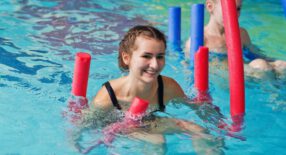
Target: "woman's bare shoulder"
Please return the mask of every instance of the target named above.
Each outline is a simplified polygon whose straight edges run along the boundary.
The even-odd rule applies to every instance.
[[[96,108],[109,109],[113,107],[112,101],[110,97],[109,93],[106,87],[106,86],[103,85],[97,93],[92,102],[92,103],[95,107]],[[120,84],[122,80],[122,78],[117,78],[119,79],[110,80],[109,83],[115,94],[116,96],[116,92],[120,89]]]
[[[110,97],[107,90],[105,86],[102,86],[95,96],[92,101],[92,105],[93,104],[95,108],[106,109],[110,109],[112,104]]]
[[[162,76],[163,81],[164,85],[164,96],[168,97],[167,98],[167,100],[172,100],[170,99],[181,97],[185,97],[185,94],[181,87],[178,83],[177,81],[170,77],[164,76]]]

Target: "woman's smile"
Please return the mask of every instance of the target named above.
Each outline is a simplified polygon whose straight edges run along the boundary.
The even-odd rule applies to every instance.
[[[158,75],[158,71],[157,71],[153,69],[147,69],[145,70],[142,71],[151,77],[154,77]]]

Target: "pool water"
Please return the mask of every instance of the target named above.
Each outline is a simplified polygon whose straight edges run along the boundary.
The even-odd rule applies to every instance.
[[[157,1],[153,0],[98,1],[62,0],[1,0],[0,5],[0,149],[0,154],[15,155],[30,154],[80,154],[72,144],[70,135],[77,130],[62,115],[66,108],[70,95],[75,53],[80,51],[89,52],[92,56],[87,97],[90,101],[104,82],[122,75],[117,66],[117,50],[119,41],[123,34],[131,27],[138,24],[153,24],[167,34],[168,27],[168,6],[182,6],[182,41],[188,38],[190,23],[190,4],[204,2],[197,0],[192,1],[176,0]],[[171,117],[192,121],[210,130],[211,135],[223,139],[225,146],[220,148],[226,154],[283,154],[286,150],[285,134],[286,126],[286,96],[285,78],[272,80],[266,79],[257,79],[246,77],[246,112],[243,129],[239,132],[234,134],[246,140],[242,140],[222,133],[208,122],[204,122],[189,107],[175,104],[167,105],[167,111]],[[271,58],[286,60],[286,33],[285,28],[286,22],[280,2],[275,0],[262,1],[244,0],[240,21],[240,25],[248,30],[253,43],[262,49],[262,53]],[[215,66],[210,66],[210,93],[213,99],[213,104],[219,107],[227,122],[231,122],[229,111],[229,93],[227,71]],[[119,136],[115,140],[112,147],[101,146],[92,150],[89,154],[126,154],[130,153],[143,154],[157,154],[157,146],[123,136]],[[177,52],[167,49],[167,64],[162,74],[169,76],[177,80],[189,97],[193,97],[191,71],[182,62]],[[168,134],[166,137],[165,154],[195,154],[191,138],[183,134]],[[81,132],[82,138],[78,143],[88,146],[93,139],[99,136],[93,129]]]

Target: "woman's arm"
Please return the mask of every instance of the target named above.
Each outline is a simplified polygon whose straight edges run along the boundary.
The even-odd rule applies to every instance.
[[[269,57],[268,59],[265,55],[261,54],[263,53],[258,47],[253,44],[252,44],[249,34],[246,29],[242,28],[240,28],[241,40],[242,46],[244,50],[247,50],[245,51],[244,52],[244,56],[247,58],[252,59],[250,60],[258,58],[267,59],[268,61]]]
[[[224,143],[223,139],[220,139],[215,137],[208,133],[208,131],[204,128],[192,122],[183,120],[174,119],[170,120],[172,121],[176,124],[173,126],[179,127],[183,132],[188,133],[190,134],[192,141],[193,147],[196,153],[200,155],[210,154],[213,155],[219,155],[224,154],[222,148],[224,147]]]
[[[97,93],[95,97],[93,99],[91,103],[94,107],[94,108],[102,110],[107,111],[111,110],[113,108],[111,99],[110,98],[106,88],[104,87],[102,87]]]
[[[186,96],[183,90],[179,84],[173,79],[169,77],[163,76],[161,77],[163,77],[164,89],[164,102],[167,103],[171,100],[177,98],[182,98],[186,97]]]
[[[214,105],[213,105],[210,103],[202,103],[198,101],[190,99],[186,96],[184,92],[180,86],[174,79],[167,77],[163,76],[164,86],[165,87],[164,92],[164,99],[165,103],[167,103],[171,100],[175,101],[174,102],[186,105],[196,112],[199,117],[203,120],[204,120],[215,125],[216,125],[220,124],[218,122],[224,117],[220,112],[219,108]],[[200,107],[204,106],[203,107],[203,108]]]
[[[223,154],[222,147],[223,149],[224,144],[223,139],[220,139],[215,137],[208,133],[208,131],[204,128],[194,123],[189,121],[172,118],[158,117],[160,118],[156,118],[156,121],[151,123],[148,133],[152,135],[167,134],[185,133],[188,137],[189,135],[193,145],[194,149],[197,154]]]
[[[242,45],[243,47],[248,46],[252,44],[251,41],[250,37],[246,29],[242,28],[240,28],[241,40]]]
[[[147,142],[158,145],[161,145],[165,143],[165,140],[163,135],[161,134],[152,134],[142,131],[136,131],[138,132],[133,132],[127,135],[133,138],[141,140]]]

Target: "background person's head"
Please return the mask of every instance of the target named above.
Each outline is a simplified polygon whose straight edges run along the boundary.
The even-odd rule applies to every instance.
[[[222,13],[222,9],[220,0],[206,0],[205,6],[207,11],[209,12],[211,20],[213,20],[219,24],[222,25],[223,23]],[[236,0],[236,4],[237,12],[238,17],[239,17],[242,3],[242,0]]]
[[[139,25],[130,29],[125,35],[121,41],[119,45],[119,49],[118,62],[120,69],[124,71],[128,71],[129,69],[129,64],[124,61],[124,55],[128,55],[130,57],[132,56],[133,52],[137,50],[139,42],[136,42],[136,40],[139,36],[142,37],[150,39],[154,39],[163,43],[164,47],[164,51],[165,50],[167,46],[166,44],[166,40],[164,34],[157,29],[151,26]]]

